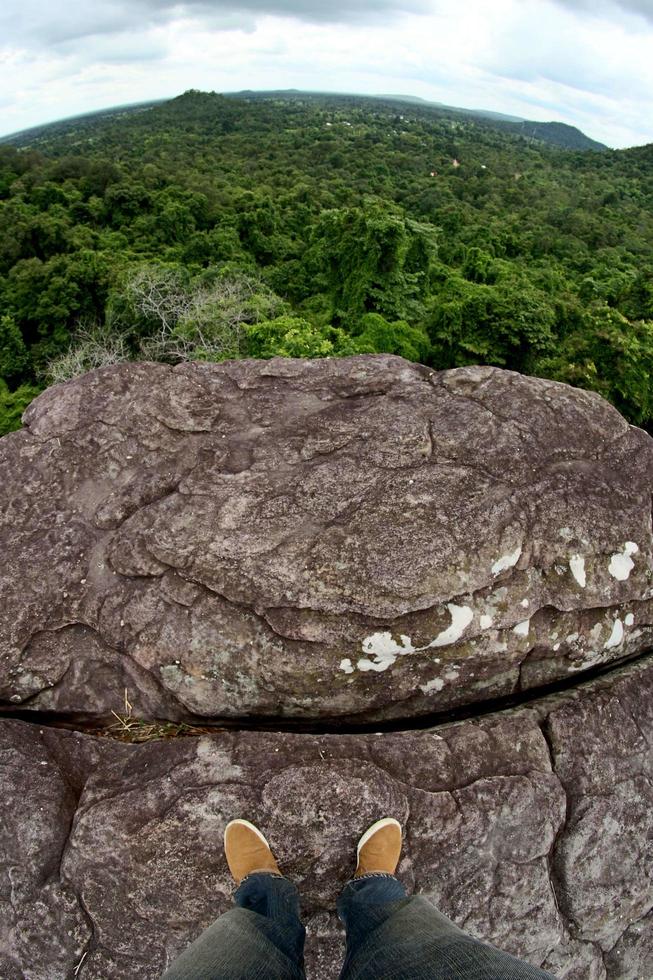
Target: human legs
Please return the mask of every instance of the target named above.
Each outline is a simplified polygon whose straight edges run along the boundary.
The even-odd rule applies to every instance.
[[[347,930],[346,958],[339,980],[473,980],[553,980],[550,975],[466,934],[422,896],[407,897],[404,887],[393,874],[398,860],[397,843],[386,839],[395,832],[391,827],[380,827],[375,839],[361,837],[356,875],[345,887],[337,903],[337,911]],[[366,852],[370,843],[372,853]]]
[[[395,819],[387,818],[374,824],[361,838],[357,853],[358,861],[354,878],[345,886],[336,906],[347,931],[347,949],[341,980],[553,980],[550,975],[467,935],[422,896],[407,897],[403,886],[394,875],[401,848],[401,828]],[[304,979],[303,954],[305,932],[299,918],[299,902],[296,887],[281,875],[266,840],[257,828],[243,820],[231,822],[225,835],[225,849],[229,866],[239,886],[235,894],[236,907],[215,921],[170,967],[161,980],[300,980]]]
[[[422,896],[407,897],[403,885],[391,875],[377,875],[354,879],[346,885],[338,901],[338,913],[347,929],[347,953],[340,980],[463,980],[551,980],[551,975],[473,938],[460,929]]]
[[[234,821],[226,830],[232,830],[231,839],[225,834],[225,849],[230,868],[239,885],[234,895],[235,907],[221,916],[198,937],[175,961],[161,980],[304,980],[303,954],[305,931],[299,917],[299,899],[296,887],[281,875],[264,838],[257,829],[243,821]]]
[[[285,878],[269,873],[250,874],[241,884],[234,895],[236,907],[222,915],[198,937],[169,968],[161,980],[274,980],[304,980],[303,953],[305,931],[299,919],[299,902],[297,888]]]

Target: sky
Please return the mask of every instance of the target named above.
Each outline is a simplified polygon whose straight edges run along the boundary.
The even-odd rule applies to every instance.
[[[0,135],[81,113],[122,104],[172,97],[190,88],[221,92],[291,88],[320,91],[410,95],[461,107],[492,110],[535,120],[567,122],[613,148],[653,143],[653,0],[243,0],[235,6],[227,0],[65,0],[2,0],[0,7]]]

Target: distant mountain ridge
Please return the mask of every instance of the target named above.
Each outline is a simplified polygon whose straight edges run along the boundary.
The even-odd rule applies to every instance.
[[[3,142],[0,153],[0,434],[18,428],[23,410],[46,379],[61,380],[80,370],[123,359],[177,361],[251,357],[332,357],[355,353],[393,353],[439,370],[482,364],[582,387],[606,397],[633,424],[653,432],[653,146],[595,152],[553,145],[538,136],[583,139],[577,131],[525,121],[494,119],[385,96],[365,97],[297,92],[222,94],[191,89],[170,100],[116,108],[43,127]]]
[[[430,115],[444,116],[479,122],[521,136],[566,149],[604,151],[610,147],[592,139],[577,128],[561,122],[540,122],[490,111],[461,108],[425,100],[415,96],[306,92],[294,89],[284,90],[258,91],[245,90],[238,92],[224,94],[230,98],[238,98],[248,101],[267,99],[287,99],[295,101],[323,99],[330,102],[357,101],[375,102],[380,105],[397,104]]]
[[[524,117],[516,116],[489,110],[480,110],[461,108],[415,96],[399,94],[382,94],[379,98],[420,105],[433,107],[447,111],[481,116],[508,122],[525,122]]]
[[[130,115],[153,108],[170,100],[161,99],[147,102],[125,104],[65,117],[61,119],[44,123],[0,137],[0,144],[11,144],[15,146],[29,146],[33,141],[38,140],[49,131],[56,131],[58,135],[62,135],[66,127],[78,127],[85,124],[95,124],[100,121]]]
[[[312,101],[322,100],[329,103],[348,104],[355,102],[377,103],[381,106],[395,105],[429,115],[435,115],[474,121],[526,138],[570,150],[601,151],[609,149],[606,145],[592,139],[577,128],[561,122],[538,122],[487,110],[478,110],[451,106],[408,95],[380,95],[316,92],[288,89],[267,91],[245,90],[223,94],[230,99],[240,99],[247,102],[267,100]],[[126,116],[148,110],[172,100],[163,99],[116,106],[47,123],[0,137],[0,143],[26,147],[49,137],[63,135],[68,127],[79,129],[113,117]]]

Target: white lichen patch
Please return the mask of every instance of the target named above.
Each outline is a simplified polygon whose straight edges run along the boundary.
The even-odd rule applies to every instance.
[[[512,632],[520,636],[528,636],[530,629],[530,618],[519,623],[514,626]]]
[[[400,637],[401,643],[397,643],[390,632],[382,632],[373,634],[365,639],[362,644],[363,651],[369,655],[381,657],[397,656],[403,654],[414,652],[415,649],[412,644],[410,637],[402,634]]]
[[[440,678],[435,678],[424,684],[419,686],[423,694],[427,695],[434,691],[438,692],[443,689],[444,685],[444,680]]]
[[[363,652],[373,659],[359,659],[357,666],[360,671],[384,671],[393,664],[399,656],[415,652],[409,636],[401,635],[401,643],[397,643],[391,633],[387,631],[372,634],[364,639],[362,645]]]
[[[624,631],[622,622],[618,617],[614,622],[610,637],[604,645],[604,649],[609,649],[617,646],[622,643],[624,635]]]
[[[484,630],[488,629],[492,626],[493,620],[491,616],[487,615],[480,615],[479,622],[480,628]]]
[[[634,614],[632,613],[628,613],[625,617],[624,622],[626,626],[630,627],[634,625]]]
[[[582,556],[574,555],[569,561],[569,568],[575,580],[581,588],[585,588],[586,582],[585,560]]]
[[[620,581],[627,580],[634,566],[634,563],[631,556],[635,554],[640,550],[636,542],[628,541],[624,543],[622,552],[614,553],[611,557],[608,569],[611,576]]]
[[[339,665],[339,669],[347,674],[350,674],[354,672],[354,668],[352,664],[351,659],[345,658],[341,660]]]
[[[387,660],[383,660],[374,662],[374,661],[362,658],[358,660],[356,667],[362,672],[371,671],[380,672],[385,670],[395,662],[396,658]]]
[[[399,644],[390,632],[381,632],[372,634],[363,640],[362,649],[369,659],[361,658],[356,665],[359,670],[380,672],[386,670],[401,656],[455,643],[461,636],[473,619],[473,610],[468,606],[460,606],[450,603],[447,607],[452,620],[451,625],[441,632],[429,643],[421,647],[415,647],[409,636],[401,635]]]
[[[491,568],[492,574],[496,576],[500,573],[517,564],[522,552],[522,548],[520,544],[515,550],[515,551],[500,557],[493,564]]]
[[[471,607],[467,606],[458,606],[449,602],[447,607],[452,619],[451,625],[443,631],[433,640],[428,645],[428,647],[437,647],[449,645],[456,642],[460,638],[467,627],[472,621],[474,613]]]
[[[528,599],[524,598],[523,600],[522,598],[520,605],[524,608],[528,608],[529,604],[530,604]]]

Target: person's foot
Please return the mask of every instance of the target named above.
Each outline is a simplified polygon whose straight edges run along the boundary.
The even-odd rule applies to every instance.
[[[282,875],[265,836],[249,821],[242,819],[234,819],[227,824],[224,834],[224,846],[226,859],[231,873],[238,885],[247,875],[256,872],[272,873]]]
[[[372,873],[383,873],[393,875],[398,864],[402,845],[402,832],[400,824],[395,818],[386,817],[372,824],[359,840],[357,851],[357,865],[354,877],[358,877]]]

